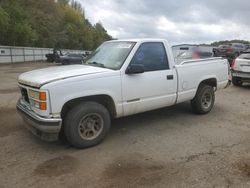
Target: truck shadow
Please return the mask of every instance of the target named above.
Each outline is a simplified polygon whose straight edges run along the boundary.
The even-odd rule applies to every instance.
[[[173,126],[177,121],[181,122],[185,119],[189,119],[195,116],[192,112],[189,102],[185,102],[177,105],[160,109],[142,113],[134,115],[113,120],[111,127],[110,132],[105,140],[110,140],[99,145],[99,147],[105,147],[105,144],[114,139],[121,136],[121,133],[125,137],[124,133],[130,131],[141,132],[144,128],[153,129],[151,128],[157,129],[168,128],[166,126]],[[65,150],[65,149],[73,151],[77,151],[77,149],[70,145],[67,141],[63,140],[59,140],[54,142],[46,142],[36,137],[30,133],[25,130],[25,134],[31,139],[33,143],[37,144],[41,150],[58,151]],[[124,132],[124,128],[126,131]],[[94,148],[96,147],[92,147],[92,149]]]
[[[111,128],[111,133],[109,134],[116,134],[116,132],[121,130],[125,128],[126,129],[133,129],[136,127],[143,128],[153,126],[151,125],[158,126],[162,126],[162,124],[164,124],[184,120],[182,119],[193,117],[194,115],[190,106],[190,102],[186,102],[173,106],[164,108],[151,111],[125,117],[113,120]]]
[[[203,119],[211,118],[215,114],[219,115],[222,110],[220,106],[216,106],[208,115],[202,116],[194,114],[190,106],[190,102],[186,102],[173,106],[151,111],[112,120],[112,123],[110,131],[103,143],[97,146],[89,148],[84,149],[85,151],[90,150],[90,151],[102,148],[106,148],[115,140],[121,143],[123,139],[128,139],[128,135],[132,133],[136,135],[145,133],[146,135],[150,131],[152,135],[152,131],[156,134],[161,134],[162,132],[180,129],[181,127],[185,128],[191,126],[195,126],[200,123]],[[50,142],[45,142],[35,137],[30,133],[29,137],[33,142],[37,144],[41,150],[58,151],[64,151],[64,150],[77,152],[79,150],[72,146],[67,142],[60,140],[52,143]],[[196,116],[201,118],[195,118]]]

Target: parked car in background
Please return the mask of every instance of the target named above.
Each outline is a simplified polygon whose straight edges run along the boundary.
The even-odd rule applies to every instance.
[[[86,59],[86,55],[82,54],[65,54],[67,55],[60,56],[56,59],[56,63],[62,63],[63,65],[72,64],[82,64],[85,59]]]
[[[52,62],[56,61],[56,59],[63,55],[60,49],[55,49],[54,47],[53,52],[54,53],[49,53],[45,55],[47,59],[47,62]]]
[[[250,50],[246,50],[248,51],[243,52],[238,58],[233,61],[232,66],[232,83],[236,86],[240,86],[245,82],[250,82]]]
[[[246,50],[250,49],[250,44],[245,44],[245,48]]]
[[[213,48],[215,47],[210,45],[206,45],[200,44],[201,45],[191,44],[180,44],[172,46],[172,50],[174,58],[176,59],[176,57],[180,54],[184,52],[190,51],[194,51],[207,52],[213,53]]]
[[[218,57],[222,57],[234,59],[238,57],[246,48],[246,46],[244,44],[240,43],[233,43],[231,44],[219,45],[219,47],[213,49],[214,55],[214,56]]]
[[[206,50],[202,50],[202,49],[198,47],[194,47],[192,48],[191,48],[185,51],[179,53],[175,58],[175,62],[178,64],[179,64],[184,61],[190,60],[201,59],[209,58],[213,57],[213,52],[211,51]]]

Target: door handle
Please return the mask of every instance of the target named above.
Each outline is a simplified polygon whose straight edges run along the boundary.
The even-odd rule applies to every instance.
[[[174,76],[172,75],[168,75],[166,76],[167,80],[173,80],[174,78]]]

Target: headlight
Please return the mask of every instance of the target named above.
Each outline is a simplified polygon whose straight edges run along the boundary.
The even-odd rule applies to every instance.
[[[47,102],[46,104],[47,97],[47,93],[44,91],[38,91],[29,89],[28,91],[28,95],[30,100],[30,104],[35,107],[41,110],[47,110]]]
[[[30,90],[29,88],[28,93],[29,98],[30,98],[34,99],[39,100],[39,92],[38,91]]]
[[[42,91],[37,91],[29,89],[28,96],[29,94],[29,98],[30,98],[41,101],[46,101],[47,96],[46,98],[46,92]]]

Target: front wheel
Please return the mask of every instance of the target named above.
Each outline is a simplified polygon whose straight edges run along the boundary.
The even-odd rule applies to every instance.
[[[66,116],[64,123],[64,133],[68,141],[74,146],[78,148],[85,148],[93,146],[98,144],[104,139],[108,132],[110,128],[110,116],[108,110],[102,105],[98,103],[94,102],[83,102],[76,106],[71,109]]]
[[[233,85],[237,86],[241,86],[243,84],[240,78],[236,77],[232,77],[232,81]]]
[[[69,63],[69,61],[65,60],[63,60],[62,63],[62,65],[68,65]]]
[[[191,100],[191,106],[194,112],[198,114],[205,114],[209,112],[210,112],[214,105],[215,98],[214,91],[213,87],[209,86],[210,85],[201,84],[199,87],[195,96],[194,99]]]

